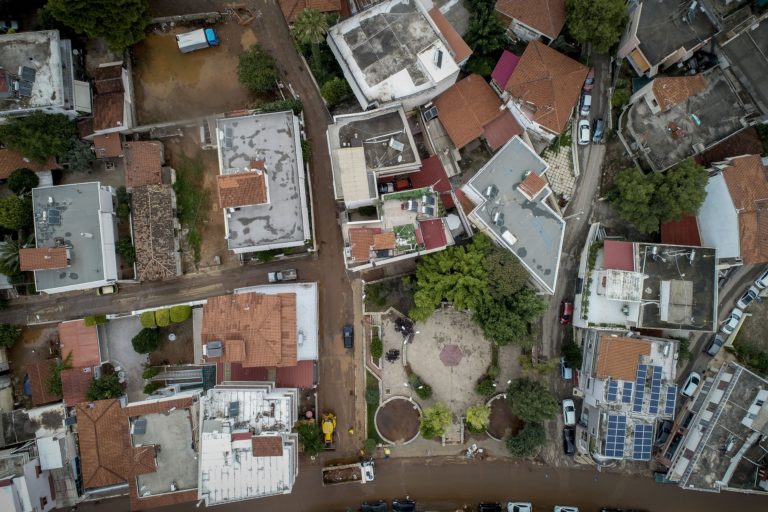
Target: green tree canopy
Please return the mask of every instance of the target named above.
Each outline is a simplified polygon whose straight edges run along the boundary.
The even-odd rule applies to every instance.
[[[133,265],[136,261],[136,257],[135,248],[130,237],[128,236],[123,238],[122,238],[116,243],[115,248],[116,253],[123,258],[123,261],[128,265]]]
[[[50,374],[47,383],[47,388],[49,393],[56,396],[63,396],[63,391],[61,377],[61,370],[72,368],[72,360],[73,356],[70,351],[64,359],[58,359],[50,363]]]
[[[306,8],[298,14],[293,24],[292,30],[296,39],[299,43],[311,45],[319,45],[324,41],[329,27],[328,18],[325,14],[316,9]]]
[[[504,47],[506,42],[505,29],[500,23],[495,10],[496,0],[467,0],[466,5],[470,13],[468,27],[464,39],[469,47],[473,49],[473,53],[467,65],[468,71],[485,76],[489,76],[501,51]]]
[[[434,439],[441,436],[445,433],[445,429],[452,423],[452,414],[445,404],[438,402],[434,406],[424,409],[421,419],[420,428],[421,435],[426,439]]]
[[[19,195],[29,192],[39,184],[39,178],[33,171],[27,168],[20,168],[15,170],[9,175],[7,183],[10,190],[16,194]]]
[[[506,444],[508,450],[513,457],[529,457],[537,455],[541,449],[546,443],[546,432],[543,426],[538,423],[526,423],[522,430],[517,435],[507,439]]]
[[[605,53],[618,41],[622,34],[628,17],[626,4],[625,0],[566,0],[566,8],[568,29],[572,37],[583,44],[591,43],[594,51],[598,53]]]
[[[95,378],[90,381],[86,396],[89,401],[104,400],[118,398],[123,395],[124,386],[119,381],[117,374],[113,373],[108,374],[102,374],[101,378],[95,379]]]
[[[468,427],[471,432],[478,433],[484,432],[489,426],[491,409],[490,405],[482,404],[471,406],[467,409],[466,416],[466,420]]]
[[[331,107],[337,105],[349,97],[352,92],[347,81],[343,78],[336,76],[334,76],[323,84],[320,90],[321,94]]]
[[[514,415],[526,422],[534,422],[539,423],[554,418],[558,411],[558,405],[556,399],[548,389],[538,382],[525,378],[519,378],[514,380],[509,386],[508,391],[508,400]]]
[[[255,93],[263,93],[273,91],[276,87],[276,83],[279,77],[274,58],[262,50],[260,46],[256,45],[240,55],[237,71],[239,80],[246,88]]]
[[[582,362],[582,350],[577,344],[572,341],[570,341],[563,344],[561,348],[561,355],[564,357],[567,367],[571,368],[580,369]]]
[[[691,159],[687,159],[664,173],[653,173],[645,175],[636,168],[625,169],[617,174],[613,187],[608,194],[609,201],[621,218],[633,223],[638,230],[647,233],[658,232],[661,223],[677,220],[684,214],[696,215],[706,196],[706,185],[708,181],[708,174],[705,168],[697,164]]]
[[[0,324],[0,347],[4,347],[10,349],[21,337],[21,329],[19,326],[8,324]]]
[[[491,296],[495,299],[501,299],[516,294],[525,288],[530,277],[527,271],[520,263],[517,257],[509,251],[498,246],[493,245],[485,259],[484,265],[488,274],[489,281],[492,285],[490,290]]]
[[[81,171],[90,169],[95,159],[95,155],[90,144],[80,140],[74,139],[71,142],[69,149],[60,156],[60,161],[67,166],[67,168],[72,170]]]
[[[159,332],[157,329],[147,328],[143,328],[138,334],[133,337],[132,342],[132,346],[137,353],[144,354],[150,353],[154,351],[158,348],[160,340]]]
[[[298,424],[297,429],[298,437],[303,449],[304,453],[309,456],[316,456],[323,448],[323,442],[321,438],[321,434],[320,427],[313,421],[303,421]]]
[[[0,243],[0,274],[8,276],[14,276],[20,274],[19,259],[19,249],[34,245],[34,235],[30,234],[26,238],[18,240],[6,235],[4,241]]]
[[[104,38],[112,50],[121,51],[142,39],[146,28],[150,20],[147,0],[49,0],[45,8],[52,16],[79,33],[85,34],[90,38]]]
[[[60,114],[48,114],[37,111],[25,117],[17,117],[8,119],[4,124],[0,125],[0,140],[9,147],[17,151],[26,157],[39,162],[45,162],[49,156],[54,155],[59,156],[65,154],[70,148],[77,135],[75,124],[64,115]]]
[[[500,298],[496,300],[489,299],[481,303],[473,315],[475,320],[482,329],[485,336],[500,345],[506,345],[512,343],[525,348],[529,348],[534,345],[536,340],[532,337],[529,331],[529,324],[540,317],[547,310],[547,304],[531,288],[523,288],[514,295]]]
[[[0,226],[12,230],[20,230],[32,227],[33,223],[33,212],[31,198],[29,197],[10,196],[0,199]]]

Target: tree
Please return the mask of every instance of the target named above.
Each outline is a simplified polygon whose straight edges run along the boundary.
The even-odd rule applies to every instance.
[[[7,183],[10,190],[16,194],[19,195],[29,192],[39,185],[39,178],[33,171],[27,168],[20,168],[15,170],[9,175]]]
[[[265,93],[274,90],[279,77],[275,62],[272,56],[266,53],[257,45],[240,55],[237,71],[239,81],[252,92],[257,93]]]
[[[117,207],[115,213],[118,218],[119,222],[123,222],[129,219],[131,211],[131,199],[130,195],[127,191],[126,187],[122,186],[116,189]]]
[[[52,155],[60,156],[64,154],[70,149],[72,142],[77,135],[74,123],[62,114],[48,114],[36,111],[27,116],[11,118],[0,126],[0,139],[4,144],[20,153],[26,157],[43,163]]]
[[[314,421],[303,421],[298,424],[297,431],[299,440],[303,448],[305,454],[311,457],[316,455],[323,449],[323,445],[320,428]]]
[[[527,271],[520,263],[516,256],[509,251],[500,247],[493,245],[490,250],[484,261],[484,265],[488,275],[489,282],[491,283],[490,294],[495,299],[501,299],[516,294],[525,288],[530,277]]]
[[[663,174],[664,179],[661,185],[657,189],[654,197],[660,220],[663,223],[679,219],[683,214],[696,214],[706,198],[706,192],[705,188],[708,182],[708,173],[706,169],[690,158],[681,162]]]
[[[649,233],[659,230],[659,218],[652,205],[657,184],[661,177],[657,174],[645,175],[636,168],[621,170],[616,176],[613,187],[608,193],[608,197],[611,204],[621,218],[634,224],[639,231]]]
[[[69,149],[63,154],[60,157],[61,162],[66,165],[68,169],[79,171],[89,170],[95,160],[95,155],[90,144],[73,138]]]
[[[320,44],[324,42],[329,26],[328,17],[317,9],[307,8],[300,12],[294,21],[292,29],[296,40],[301,44],[309,45],[311,49],[312,57],[316,70],[320,65],[321,54],[320,51]],[[326,93],[322,93],[324,97]],[[331,101],[326,97],[329,102]]]
[[[416,277],[416,291],[414,295],[415,306],[408,315],[413,319],[419,321],[428,319],[443,301],[452,302],[455,308],[461,310],[474,310],[484,302],[488,292],[488,276],[483,262],[491,243],[487,236],[477,235],[470,244],[463,246],[452,246],[443,251],[425,256],[417,268]]]
[[[479,404],[474,406],[470,406],[467,410],[466,415],[466,420],[468,428],[471,432],[478,433],[484,432],[487,428],[489,424],[491,410],[490,405]]]
[[[471,0],[466,3],[470,14],[468,26],[464,39],[474,53],[467,65],[469,71],[485,76],[490,74],[500,51],[504,48],[506,42],[505,29],[501,24],[495,12],[495,0]]]
[[[581,368],[582,360],[582,350],[577,344],[572,341],[570,341],[563,344],[561,350],[561,355],[564,357],[566,366],[570,368],[574,368],[578,369]]]
[[[21,335],[21,328],[15,325],[7,324],[0,324],[0,347],[8,348],[9,349],[14,346],[16,342],[20,339]]]
[[[547,305],[532,289],[525,287],[513,295],[496,299],[489,298],[481,303],[474,313],[473,318],[482,329],[485,336],[501,346],[513,343],[524,348],[529,348],[535,344],[535,339],[531,336],[529,327],[530,323],[537,320],[547,310]]]
[[[489,396],[493,394],[496,390],[496,386],[494,380],[489,375],[485,375],[476,382],[475,389],[476,393],[482,396]]]
[[[72,360],[73,356],[70,351],[65,358],[52,361],[50,365],[50,372],[48,380],[46,384],[49,393],[56,396],[63,396],[63,391],[61,377],[61,371],[72,368]]]
[[[370,350],[371,356],[374,360],[380,359],[383,354],[383,344],[381,338],[378,336],[373,336],[371,340],[370,346]]]
[[[30,228],[33,224],[33,212],[31,198],[27,197],[11,196],[0,199],[0,226],[4,227],[11,230],[20,230]]]
[[[414,390],[418,397],[424,400],[431,398],[433,391],[430,385],[428,384],[415,373],[411,373],[409,376],[409,384]]]
[[[346,80],[338,76],[334,76],[323,84],[320,90],[321,94],[328,104],[332,107],[337,105],[346,99],[351,95],[351,90]]]
[[[19,252],[21,248],[25,248],[34,244],[34,234],[30,234],[25,238],[16,240],[6,234],[4,241],[0,243],[0,274],[8,276],[14,276],[20,274],[19,259]]]
[[[618,41],[623,32],[627,19],[627,9],[625,0],[566,0],[566,8],[568,29],[573,38],[583,44],[591,43],[594,51],[598,53],[605,53]]]
[[[424,409],[420,422],[420,434],[426,439],[434,439],[441,436],[445,433],[445,429],[452,423],[452,414],[445,404],[438,402],[434,406]]]
[[[79,33],[84,34],[91,38],[104,38],[112,50],[121,51],[144,38],[144,32],[150,20],[147,0],[49,0],[45,9],[55,18]]]
[[[513,457],[529,457],[537,455],[541,449],[546,443],[546,432],[543,426],[539,423],[526,423],[522,430],[517,435],[507,439],[506,444],[508,450]]]
[[[102,374],[100,378],[91,380],[85,397],[90,401],[113,399],[122,396],[124,392],[123,384],[120,383],[117,374],[113,373],[108,374]]]
[[[514,380],[509,386],[508,391],[508,400],[511,406],[512,414],[526,422],[542,422],[546,420],[554,418],[558,411],[558,404],[551,392],[541,384],[535,381],[525,378],[519,378]]]
[[[133,337],[132,342],[132,346],[137,353],[144,354],[150,353],[157,349],[159,345],[160,339],[159,333],[157,329],[143,328],[138,334]]]
[[[117,242],[115,246],[115,250],[118,255],[122,257],[125,264],[129,265],[133,265],[136,261],[135,248],[131,241],[130,237],[124,237]]]

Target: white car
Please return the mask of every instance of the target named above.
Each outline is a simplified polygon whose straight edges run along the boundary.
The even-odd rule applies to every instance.
[[[553,512],[579,512],[579,508],[572,506],[555,506]]]
[[[523,502],[508,502],[507,507],[507,512],[532,512],[533,508],[531,503]]]
[[[732,334],[738,325],[740,321],[743,316],[743,311],[738,308],[734,308],[724,322],[721,328],[721,332],[728,335]]]
[[[759,295],[759,291],[756,286],[752,286],[737,300],[736,304],[740,309],[745,310]]]
[[[591,108],[592,98],[591,94],[585,94],[582,98],[581,106],[580,111],[580,116],[585,117],[589,115]]]
[[[757,288],[762,289],[768,287],[768,270],[766,270],[754,283]]]
[[[564,426],[575,426],[576,422],[576,412],[574,402],[572,399],[565,399],[562,403],[562,407],[564,422]]]
[[[590,128],[589,121],[585,119],[579,121],[578,126],[578,137],[577,141],[579,145],[588,145],[590,141]]]
[[[698,388],[701,381],[701,378],[699,374],[695,372],[691,372],[685,382],[680,391],[681,395],[692,398]]]

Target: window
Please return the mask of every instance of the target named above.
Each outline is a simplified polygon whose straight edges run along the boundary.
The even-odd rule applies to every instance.
[[[36,477],[38,477],[39,478],[42,472],[41,468],[42,467],[38,465],[36,466],[35,467],[35,471]]]
[[[48,502],[47,498],[45,497],[40,497],[40,503],[41,509],[44,509],[46,506]]]

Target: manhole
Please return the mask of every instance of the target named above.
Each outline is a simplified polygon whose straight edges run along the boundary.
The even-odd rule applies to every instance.
[[[391,388],[385,388],[385,394],[391,394]]]

